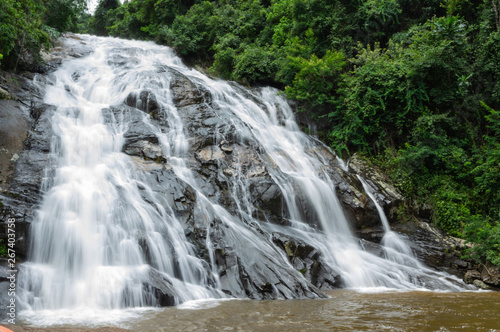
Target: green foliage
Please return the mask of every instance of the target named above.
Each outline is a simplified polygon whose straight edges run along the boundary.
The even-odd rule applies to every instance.
[[[70,31],[75,32],[79,31],[77,24],[80,16],[83,15],[87,8],[87,4],[85,0],[45,0],[45,6],[46,10],[43,18],[46,25],[60,32]]]
[[[165,26],[159,29],[157,36],[159,40],[173,46],[182,56],[193,56],[201,54],[206,54],[211,48],[215,40],[217,28],[220,22],[220,18],[214,15],[215,8],[215,4],[211,2],[205,1],[201,3],[194,5],[185,15],[177,16],[171,27]]]
[[[465,232],[468,240],[472,245],[472,248],[468,249],[467,252],[468,256],[472,257],[484,262],[486,261],[496,265],[500,265],[500,224],[493,225],[487,220],[480,218],[472,218],[466,226]]]
[[[43,23],[42,16],[45,9],[41,0],[3,0],[0,4],[0,53],[3,54],[4,60],[2,66],[8,68],[16,68],[18,64],[27,65],[38,61],[40,57],[39,52],[43,46],[48,46],[49,38],[46,32],[42,30]]]
[[[114,10],[120,6],[119,0],[101,0],[96,8],[94,15],[94,19],[92,25],[93,32],[97,35],[105,36],[108,35],[107,27],[111,25],[112,20],[113,16],[112,15]]]
[[[235,63],[233,77],[238,80],[253,83],[259,82],[261,83],[272,82],[277,69],[275,63],[275,57],[273,52],[256,46],[251,46],[244,49],[235,59]]]
[[[294,99],[303,102],[303,108],[306,104],[308,110],[318,107],[335,104],[336,98],[336,89],[341,78],[340,74],[346,64],[344,56],[341,52],[328,51],[320,60],[314,53],[308,60],[301,57],[290,58],[291,62],[295,63],[299,70],[295,76],[292,85],[285,87],[285,93],[288,98]],[[316,112],[316,116],[323,115]]]
[[[363,0],[359,13],[360,20],[363,24],[364,30],[367,33],[368,41],[377,40],[385,40],[386,34],[392,34],[393,30],[399,23],[399,16],[402,12],[399,2],[395,0]]]
[[[69,31],[79,32],[85,16],[86,4],[86,0],[2,0],[0,3],[0,52],[3,56],[2,68],[7,69],[17,69],[19,66],[24,67],[28,67],[41,61],[40,52],[43,47],[47,48],[50,46],[49,39],[54,40],[60,36],[60,32]]]

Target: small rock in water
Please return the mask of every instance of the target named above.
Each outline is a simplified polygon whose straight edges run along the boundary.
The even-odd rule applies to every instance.
[[[481,275],[479,271],[475,270],[468,270],[465,275],[464,278],[464,282],[469,283],[467,284],[472,284],[475,282],[473,281],[479,280],[481,279]]]
[[[483,282],[483,281],[477,279],[473,281],[473,285],[479,288],[487,290],[491,289],[488,285]]]
[[[12,97],[9,93],[9,92],[0,87],[0,99],[12,99]]]

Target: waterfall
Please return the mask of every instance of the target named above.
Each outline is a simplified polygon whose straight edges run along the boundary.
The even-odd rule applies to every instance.
[[[283,298],[324,296],[297,267],[308,259],[293,257],[286,250],[290,244],[312,249],[321,257],[324,270],[339,275],[343,287],[356,288],[438,289],[461,290],[456,281],[424,267],[412,256],[415,263],[375,255],[363,249],[353,234],[337,197],[331,174],[327,170],[332,161],[317,151],[326,148],[299,130],[289,104],[271,88],[248,90],[235,84],[212,79],[183,65],[170,49],[147,42],[80,36],[94,51],[88,56],[66,61],[52,76],[43,102],[57,107],[51,119],[54,133],[51,152],[57,166],[53,177],[46,179],[44,196],[31,230],[30,257],[21,267],[19,281],[24,320],[41,324],[117,320],[133,317],[134,309],[176,304],[195,299],[232,297]],[[212,119],[221,119],[220,124],[194,152],[190,124],[185,120],[189,111],[195,120],[199,114],[213,112],[213,118],[198,121],[205,125]],[[269,215],[258,203],[253,192],[258,181],[265,182],[267,190],[261,196],[279,193],[283,223],[270,222]],[[197,106],[183,105],[173,91],[179,77],[198,89]],[[384,248],[401,252],[387,225]],[[223,185],[224,193],[215,192],[212,183]],[[188,218],[181,215],[193,203]],[[166,182],[173,194],[164,194]]]
[[[389,222],[383,209],[378,202],[372,188],[363,177],[358,174],[357,177],[360,181],[365,191],[365,192],[374,204],[377,210],[384,230],[384,235],[381,242],[386,259],[399,265],[402,270],[408,269],[408,276],[414,277],[419,275],[423,276],[428,275],[438,275],[442,278],[441,281],[452,290],[460,290],[460,287],[453,281],[453,277],[443,273],[438,274],[434,271],[422,264],[414,254],[411,248],[403,237],[397,233],[391,230]],[[432,285],[432,281],[428,281],[428,285]]]
[[[368,184],[360,175],[357,175],[366,193],[374,204],[377,210],[382,223],[383,228],[385,232],[381,242],[384,248],[386,257],[388,259],[403,264],[410,264],[419,267],[421,266],[420,262],[415,258],[411,249],[403,238],[399,235],[391,230],[389,222],[383,209],[378,202],[371,187]]]

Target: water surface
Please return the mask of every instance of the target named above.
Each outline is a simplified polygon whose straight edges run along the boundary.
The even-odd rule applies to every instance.
[[[377,293],[367,293],[348,290],[329,291],[330,298],[322,300],[286,300],[270,301],[236,300],[212,302],[197,302],[185,304],[177,308],[165,308],[140,321],[127,326],[135,331],[152,332],[183,331],[396,331],[500,331],[500,293],[490,292],[468,292],[454,293],[432,292],[401,292],[389,291]]]

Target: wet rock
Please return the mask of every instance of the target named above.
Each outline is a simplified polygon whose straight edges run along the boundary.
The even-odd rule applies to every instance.
[[[173,101],[178,108],[183,107],[191,105],[196,105],[205,103],[209,102],[209,95],[207,91],[201,87],[192,82],[191,80],[174,69],[170,68],[163,68],[163,70],[168,70],[172,74],[173,78],[171,82],[170,86],[173,96]]]
[[[273,233],[272,238],[274,243],[276,244],[285,251],[291,264],[311,282],[315,286],[322,290],[326,290],[339,288],[343,285],[339,274],[328,266],[324,261],[320,252],[312,246],[299,239],[289,237],[283,234]]]
[[[237,252],[231,247],[227,247],[222,250],[216,251],[222,290],[231,296],[248,297],[254,299],[288,299],[300,297],[316,298],[326,297],[316,287],[306,282],[300,277],[299,272],[293,273],[288,269],[273,262],[267,257],[261,255],[254,250],[255,261],[252,261],[248,255],[249,253],[242,252],[239,248]]]
[[[375,198],[384,211],[390,223],[398,220],[395,212],[400,204],[404,201],[403,197],[381,172],[376,169],[373,165],[369,165],[366,161],[357,155],[354,155],[349,161],[349,169],[355,172],[347,181],[354,185],[350,188],[353,192],[358,191],[355,195],[363,205],[363,209],[359,210],[359,205],[354,198],[354,205],[349,204],[349,198],[346,199],[343,197],[345,203],[349,206],[353,206],[354,216],[361,226],[374,226],[369,224],[369,220],[379,220],[381,218],[375,217],[375,213],[379,215],[373,203],[364,191],[362,185],[358,179],[353,178],[354,174],[358,174],[362,176],[368,184],[373,189]],[[344,196],[349,197],[349,195]]]
[[[466,247],[465,241],[463,240],[448,236],[429,223],[421,220],[415,220],[415,221],[391,225],[393,230],[403,234],[408,238],[414,252],[419,259],[421,261],[427,265],[440,271],[444,271],[460,278],[464,278],[466,272],[472,268],[473,264],[472,260],[462,259],[463,251]]]
[[[365,193],[361,183],[354,175],[337,169],[338,173],[333,175],[334,180],[336,183],[339,199],[343,206],[346,216],[352,223],[354,229],[362,229],[368,227],[373,227],[381,224],[381,220],[374,204],[366,193]]]
[[[262,177],[251,178],[249,185],[249,191],[254,199],[254,205],[257,209],[254,217],[264,220],[283,225],[289,225],[288,219],[284,218],[283,212],[284,210],[284,201],[282,191],[269,176],[262,176]]]
[[[189,105],[178,109],[179,114],[185,126],[189,144],[191,151],[196,151],[210,145],[215,145],[228,137],[232,141],[236,130],[233,123],[224,120],[226,116],[224,111],[220,111],[216,112],[213,108],[205,104],[199,104],[195,105]]]
[[[220,147],[223,152],[226,153],[232,153],[233,149],[232,151],[232,148],[226,146],[222,146]]]
[[[7,219],[15,218],[16,230],[16,255],[22,259],[28,255],[28,238],[30,223],[34,220],[37,206],[41,199],[43,190],[50,185],[50,178],[54,169],[54,160],[50,153],[53,134],[51,119],[54,109],[41,101],[47,81],[38,76],[27,73],[22,76],[15,76],[3,81],[3,75],[0,81],[5,82],[12,94],[16,100],[0,100],[0,189],[0,238],[6,239]]]
[[[356,231],[356,235],[360,238],[364,240],[376,243],[380,243],[381,242],[384,235],[385,235],[385,231],[382,226],[377,226],[379,227],[365,227],[361,229]]]
[[[23,148],[23,141],[27,138],[30,123],[28,118],[21,108],[21,105],[13,101],[0,100],[0,188],[7,189],[7,181],[13,174],[12,159],[14,155],[19,155]]]
[[[78,35],[71,33],[65,33],[63,38],[59,38],[55,43],[55,45],[48,53],[42,50],[41,52],[42,62],[40,63],[26,63],[21,66],[26,70],[35,73],[48,74],[56,70],[62,63],[63,59],[74,58],[79,58],[89,54],[93,51],[93,48],[86,44]]]
[[[158,139],[155,130],[157,130],[153,124],[148,124],[143,121],[145,114],[141,111],[135,108],[124,105],[120,105],[104,109],[102,111],[105,122],[112,127],[117,126],[120,122],[128,123],[127,129],[123,136],[125,137],[124,150],[127,149],[127,146],[141,141],[146,141],[154,144],[158,144]]]
[[[107,64],[113,67],[119,67],[132,68],[139,64],[139,59],[135,57],[128,57],[121,54],[116,54],[116,53],[108,56]]]
[[[465,275],[464,278],[464,282],[471,284],[476,280],[480,280],[481,278],[481,274],[479,271],[475,270],[468,270]]]
[[[178,300],[178,295],[173,284],[165,275],[154,269],[150,267],[149,276],[149,283],[142,286],[149,292],[153,292],[155,298],[155,302],[148,305],[167,306],[171,306],[175,305]]]
[[[53,143],[57,144],[57,142],[54,142],[54,134],[52,126],[52,118],[57,107],[45,104],[41,104],[31,108],[30,112],[35,122],[32,128],[29,138],[25,143],[26,147],[31,150],[45,153],[49,153],[51,150],[51,146]]]
[[[488,290],[492,289],[491,288],[481,280],[474,280],[473,283],[473,285],[481,289]]]
[[[130,155],[133,155],[143,157],[144,159],[151,160],[161,163],[165,163],[167,160],[163,153],[161,146],[157,145],[145,140],[141,140],[139,141],[130,143],[124,147],[124,152]]]
[[[226,157],[225,156],[225,155],[222,151],[218,146],[209,146],[195,153],[196,159],[200,161],[203,165],[208,164],[212,164],[217,165],[220,160]]]
[[[160,107],[158,104],[156,97],[150,90],[145,90],[138,92],[132,92],[126,97],[125,104],[129,106],[138,108],[148,114],[153,118],[157,120],[163,120]]]

